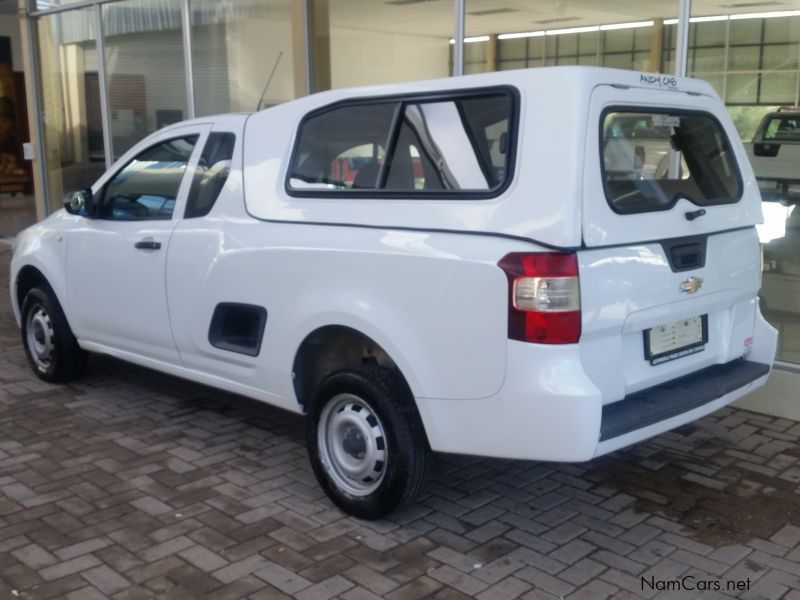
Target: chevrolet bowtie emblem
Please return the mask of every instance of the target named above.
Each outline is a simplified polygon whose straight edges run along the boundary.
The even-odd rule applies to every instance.
[[[694,276],[693,276],[683,281],[680,285],[680,290],[681,292],[689,294],[697,292],[703,285],[703,278]]]

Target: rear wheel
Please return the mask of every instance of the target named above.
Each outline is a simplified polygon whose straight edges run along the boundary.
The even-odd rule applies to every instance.
[[[34,287],[26,294],[22,306],[22,340],[28,360],[37,376],[48,382],[67,382],[81,375],[85,367],[87,355],[79,346],[68,324],[65,316],[53,292],[47,287]]]
[[[423,428],[413,400],[404,383],[394,371],[379,366],[338,371],[327,377],[319,387],[309,415],[307,434],[308,450],[313,470],[321,486],[336,505],[349,514],[366,519],[376,519],[414,501],[422,490],[427,472],[429,451]]]

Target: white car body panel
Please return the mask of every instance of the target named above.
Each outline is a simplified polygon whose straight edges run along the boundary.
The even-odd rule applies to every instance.
[[[740,358],[772,365],[777,334],[758,313],[759,255],[754,225],[761,217],[755,181],[723,107],[708,84],[692,79],[676,79],[663,89],[660,78],[630,72],[582,67],[527,70],[314,94],[252,115],[211,116],[164,129],[131,148],[92,188],[97,195],[114,173],[150,144],[190,131],[200,134],[170,221],[115,222],[57,213],[19,235],[12,263],[12,283],[24,268],[37,268],[53,289],[82,347],[303,413],[292,373],[299,348],[311,333],[330,326],[347,327],[371,338],[391,359],[409,385],[433,450],[515,458],[580,461],[646,438],[711,412],[764,383],[766,375],[699,407],[606,441],[599,441],[605,408],[647,389],[713,365],[724,365]],[[519,138],[514,179],[498,197],[481,200],[291,197],[284,186],[298,124],[309,111],[351,98],[499,86],[513,86],[520,92]],[[630,215],[614,214],[604,196],[599,163],[599,117],[605,106],[626,104],[707,110],[723,124],[735,151],[745,189],[741,202],[708,208],[708,216],[689,223],[682,213],[697,207],[682,198],[671,211]],[[577,251],[583,331],[578,344],[548,345],[508,340],[509,281],[497,263],[510,252],[546,252],[555,248]],[[210,214],[199,218],[182,218],[187,188],[208,134],[225,130],[237,136],[230,173]],[[267,309],[266,330],[256,357],[212,346],[208,327],[215,307],[224,302],[253,304]],[[646,328],[707,313],[709,338],[703,351],[655,366],[643,358],[642,334]],[[673,273],[659,239],[709,234],[705,267]],[[688,276],[703,277],[703,289],[691,297],[679,291]],[[159,251],[137,251],[132,244],[148,236],[162,243]],[[19,298],[12,288],[12,304],[19,319]]]

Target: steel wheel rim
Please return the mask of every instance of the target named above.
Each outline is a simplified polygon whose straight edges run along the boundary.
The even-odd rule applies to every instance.
[[[52,365],[55,352],[54,335],[52,322],[48,313],[42,305],[37,305],[28,313],[26,327],[26,339],[29,352],[37,368],[41,371],[47,371]]]
[[[321,461],[326,471],[338,488],[354,496],[366,496],[374,492],[380,485],[385,475],[388,456],[387,440],[384,427],[379,417],[367,403],[356,395],[345,393],[334,396],[325,406],[320,417],[318,431],[318,445]]]

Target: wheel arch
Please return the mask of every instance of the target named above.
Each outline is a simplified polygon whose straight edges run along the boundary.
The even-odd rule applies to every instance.
[[[307,412],[314,389],[326,376],[341,369],[368,364],[373,364],[394,370],[407,389],[410,398],[414,398],[412,383],[407,376],[408,371],[401,366],[384,346],[372,337],[352,327],[338,324],[330,324],[317,327],[306,335],[296,350],[292,364],[292,383],[296,398],[303,412]]]
[[[20,268],[16,276],[14,284],[14,295],[18,308],[21,309],[25,297],[30,290],[38,286],[44,286],[52,291],[53,289],[45,275],[35,266],[28,264]]]

